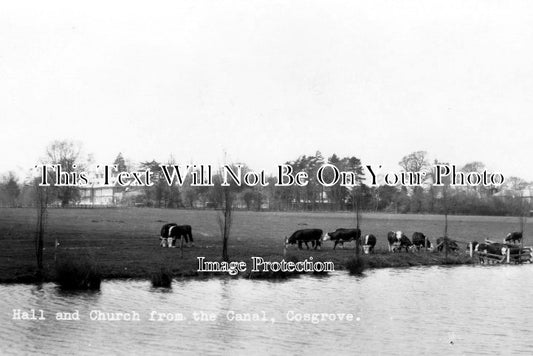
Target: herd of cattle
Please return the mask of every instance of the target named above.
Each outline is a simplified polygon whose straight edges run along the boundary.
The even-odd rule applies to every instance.
[[[323,230],[319,229],[304,229],[295,231],[290,237],[285,237],[285,246],[297,244],[299,249],[303,249],[303,243],[308,250],[311,243],[311,248],[319,249],[324,241],[331,241],[334,243],[333,250],[339,245],[343,248],[345,243],[355,241],[357,246],[362,246],[364,253],[368,254],[373,252],[377,241],[376,236],[372,234],[368,234],[361,238],[361,230],[357,228],[348,229],[344,228],[339,228],[334,231],[323,234]],[[387,237],[389,252],[400,252],[404,249],[406,252],[423,249],[443,251],[446,244],[449,251],[458,251],[459,247],[456,241],[448,238],[437,238],[435,247],[423,233],[419,232],[414,232],[410,240],[402,231],[389,231]],[[503,255],[509,248],[511,253],[520,248],[514,244],[522,242],[522,232],[511,232],[503,239],[503,243],[499,243],[486,240],[485,244],[473,241],[468,244],[468,250],[493,254]],[[194,245],[192,233],[192,229],[190,225],[179,225],[175,223],[168,223],[162,226],[160,233],[160,245],[163,247],[175,247],[178,239],[185,243],[189,244],[189,241]]]
[[[285,239],[285,245],[298,244],[298,248],[302,248],[304,243],[309,250],[309,242],[312,248],[317,249],[321,246],[323,241],[330,241],[334,242],[333,250],[339,245],[343,247],[346,242],[356,241],[356,245],[362,245],[365,253],[372,253],[377,241],[376,236],[372,234],[367,234],[361,240],[361,230],[357,228],[352,229],[340,228],[332,232],[328,232],[324,235],[322,230],[318,229],[308,229],[298,230]],[[400,231],[390,231],[387,235],[390,252],[400,252],[403,248],[407,252],[414,249],[419,250],[424,247],[432,250],[432,244],[423,233],[417,232],[413,233],[412,240]],[[436,243],[439,244],[439,239]]]
[[[323,231],[319,229],[309,229],[297,230],[289,237],[285,237],[285,246],[297,244],[301,250],[304,243],[309,250],[309,242],[312,248],[319,249],[323,241],[334,241],[333,250],[340,244],[342,248],[345,242],[356,241],[356,246],[361,245],[366,254],[373,252],[377,241],[376,236],[371,234],[366,234],[361,240],[361,230],[357,228],[351,229],[340,228],[333,232],[328,232],[323,235]],[[446,248],[450,251],[455,251],[459,250],[458,243],[452,239],[440,237],[436,241],[435,247],[426,236],[420,232],[414,232],[410,240],[402,231],[389,231],[387,237],[389,252],[400,252],[404,249],[406,252],[423,249],[432,250],[436,248],[439,252]],[[513,244],[521,242],[522,238],[522,232],[514,232],[508,234],[504,239],[503,243],[490,242],[484,243],[480,243],[473,241],[468,244],[468,249],[472,248],[473,251],[497,254],[505,254],[506,248],[511,248],[511,253],[513,253],[513,249],[520,249]]]

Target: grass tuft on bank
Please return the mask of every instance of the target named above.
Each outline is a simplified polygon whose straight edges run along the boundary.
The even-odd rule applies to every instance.
[[[367,268],[367,264],[366,257],[361,256],[357,256],[350,259],[345,263],[346,268],[349,272],[350,274],[355,275],[361,275],[366,268]]]
[[[99,290],[100,288],[102,278],[95,263],[85,259],[77,260],[70,258],[69,259],[65,259],[57,263],[55,268],[56,282],[62,289],[69,290]]]
[[[172,279],[173,275],[172,274],[167,268],[161,267],[159,271],[156,272],[151,275],[151,281],[152,287],[157,288],[171,288],[172,284]]]

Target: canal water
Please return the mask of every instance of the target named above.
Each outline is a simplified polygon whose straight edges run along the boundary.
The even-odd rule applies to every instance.
[[[327,353],[368,355],[415,354],[531,354],[533,350],[533,265],[507,266],[430,267],[369,270],[361,278],[338,272],[326,277],[307,276],[280,282],[237,279],[175,280],[171,289],[153,289],[148,281],[104,281],[99,292],[67,293],[50,283],[39,285],[0,285],[0,354],[167,354],[171,353],[210,354],[320,354]],[[21,320],[26,316],[32,317],[34,312],[36,317],[46,320]]]

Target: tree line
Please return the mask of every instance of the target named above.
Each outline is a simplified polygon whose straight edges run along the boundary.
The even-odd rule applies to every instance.
[[[303,187],[295,185],[284,187],[275,185],[276,180],[273,175],[267,178],[268,186],[232,186],[234,197],[231,202],[237,209],[287,211],[353,211],[357,210],[398,213],[414,213],[496,215],[522,215],[529,207],[529,201],[519,193],[531,184],[518,177],[507,177],[505,186],[475,186],[453,187],[446,183],[441,187],[433,185],[430,161],[426,151],[413,152],[402,157],[397,164],[405,172],[429,171],[424,185],[411,187],[382,185],[378,186],[367,186],[361,160],[355,156],[341,156],[334,154],[325,158],[319,151],[312,155],[303,155],[285,162],[296,170],[308,173],[309,183]],[[138,169],[150,169],[153,173],[153,185],[133,188],[114,187],[114,192],[120,199],[117,205],[168,208],[221,208],[225,205],[224,191],[219,184],[222,178],[219,171],[214,174],[214,187],[192,186],[187,179],[184,186],[168,185],[162,174],[159,165],[176,165],[176,160],[172,157],[165,161],[152,160],[134,164],[119,152],[114,162],[118,171],[130,171]],[[35,183],[30,177],[18,178],[11,172],[0,178],[0,206],[35,206]],[[68,141],[54,141],[47,147],[43,163],[61,164],[65,171],[80,171],[92,165],[91,158],[82,159],[80,146]],[[316,181],[316,171],[325,163],[335,165],[339,170],[354,172],[357,184],[353,187],[345,187],[338,184],[328,188]],[[81,188],[70,187],[51,187],[48,203],[64,207],[79,204],[82,197]],[[461,168],[462,172],[481,172],[486,168],[482,162],[470,162]],[[324,172],[326,181],[331,181],[333,172],[328,170]],[[248,170],[247,164],[241,163],[244,175]],[[435,159],[432,164],[443,163]]]

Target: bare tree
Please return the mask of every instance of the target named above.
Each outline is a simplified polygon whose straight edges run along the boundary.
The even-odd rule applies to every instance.
[[[475,172],[479,173],[481,174],[485,168],[485,164],[479,161],[475,161],[465,164],[461,169],[461,171],[466,173]],[[490,189],[487,187],[485,187],[481,184],[480,184],[476,186],[466,185],[468,186],[462,188],[462,190],[474,192],[481,196],[482,195],[487,196]]]
[[[228,243],[230,235],[233,218],[232,214],[233,210],[234,193],[232,192],[230,186],[226,187],[222,187],[223,204],[222,209],[219,213],[217,217],[219,226],[221,232],[223,245],[222,252],[222,259],[225,261],[229,261],[228,250]]]
[[[416,151],[404,156],[398,164],[407,172],[421,172],[427,169],[429,164],[427,160],[427,152],[423,151]],[[407,190],[412,192],[410,208],[411,212],[419,213],[422,209],[423,199],[423,190],[421,186],[417,185]]]
[[[360,202],[361,204],[360,197],[361,193],[360,192],[360,187],[354,187],[356,186],[352,187],[352,202],[355,213],[356,227],[358,229],[360,229],[360,221],[361,217],[360,208]],[[360,239],[355,238],[355,250],[356,258],[359,254],[360,244]]]
[[[164,179],[160,179],[159,183],[163,186],[167,185],[166,186],[166,190],[163,194],[163,198],[165,203],[165,208],[176,208],[182,205],[180,191],[177,185],[169,184],[164,184]],[[171,154],[166,164],[166,165],[171,166],[176,164],[176,160]]]
[[[522,232],[522,237],[525,233],[525,229],[527,225],[527,217],[529,216],[531,209],[531,201],[532,197],[529,189],[528,189],[526,194],[523,188],[521,191],[521,209],[519,218],[520,230],[521,234]],[[523,248],[524,238],[522,238],[521,241],[521,248]],[[521,254],[522,250],[520,250]]]
[[[80,162],[78,162],[81,150],[81,145],[67,140],[56,140],[47,146],[46,151],[46,160],[48,163],[61,165],[61,170],[68,172],[80,171],[82,168]],[[68,185],[69,186],[56,187],[58,197],[61,201],[61,205],[65,206],[69,205],[71,201],[75,200],[79,194],[77,187]]]
[[[428,162],[426,157],[428,152],[424,151],[417,151],[405,156],[404,156],[398,164],[407,172],[419,172],[428,167]]]
[[[4,180],[3,189],[5,192],[7,202],[8,206],[12,207],[16,207],[17,203],[17,199],[19,196],[21,191],[20,191],[15,174],[13,172],[9,172],[7,176],[2,180]]]
[[[222,259],[225,261],[229,261],[228,252],[228,242],[230,237],[233,220],[233,214],[235,198],[237,194],[243,190],[245,185],[238,186],[237,184],[233,184],[229,178],[226,185],[223,185],[224,181],[223,174],[223,170],[221,169],[218,174],[213,177],[213,183],[214,185],[211,190],[211,198],[222,208],[217,216],[217,220],[221,233],[223,246],[222,247]],[[225,165],[230,168],[235,172],[239,171],[236,164]],[[249,168],[241,166],[243,172]]]
[[[448,215],[450,211],[450,186],[451,180],[449,176],[447,176],[442,179],[443,183],[442,188],[442,205],[445,219],[444,224],[444,234],[443,241],[445,253],[445,258],[447,261],[448,255],[448,247],[449,243],[448,230]],[[448,165],[448,163],[439,162],[435,159],[435,165],[439,164],[444,165]]]
[[[518,195],[521,195],[522,191],[528,186],[528,183],[523,179],[519,177],[511,176],[512,177],[507,177],[506,180],[505,187],[506,187],[511,190]]]
[[[35,194],[35,204],[37,216],[36,232],[35,237],[35,247],[37,266],[39,276],[42,272],[43,268],[43,254],[44,236],[46,227],[47,219],[47,210],[49,198],[49,187],[39,186],[39,179],[34,180]]]

